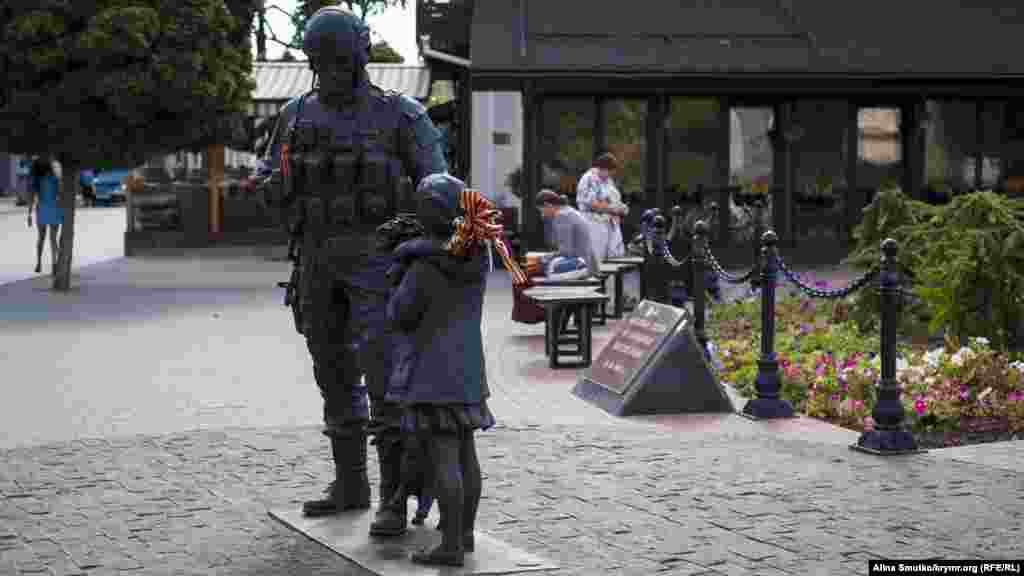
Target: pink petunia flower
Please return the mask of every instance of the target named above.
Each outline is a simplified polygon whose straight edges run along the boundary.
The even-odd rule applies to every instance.
[[[914,403],[914,411],[919,415],[923,414],[926,410],[927,406],[924,400],[919,398]]]
[[[864,400],[853,400],[853,405],[855,409],[859,409],[863,408],[864,404]]]

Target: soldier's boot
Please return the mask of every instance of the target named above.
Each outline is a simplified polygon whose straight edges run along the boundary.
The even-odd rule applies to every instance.
[[[402,450],[401,437],[396,434],[379,434],[376,441],[380,471],[380,502],[370,529],[370,534],[374,536],[399,536],[405,533],[407,528],[407,493],[402,478]]]
[[[323,499],[308,501],[303,504],[303,515],[310,517],[332,515],[348,510],[370,508],[370,489],[367,476],[366,457],[366,432],[360,427],[348,427],[345,434],[331,433],[330,438],[335,470],[335,479],[329,486]]]

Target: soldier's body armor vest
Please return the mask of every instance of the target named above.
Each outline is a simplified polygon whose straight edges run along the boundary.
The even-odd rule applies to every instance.
[[[296,118],[289,140],[288,179],[293,197],[301,204],[308,237],[325,240],[335,237],[373,236],[375,229],[403,208],[407,209],[410,196],[402,161],[406,153],[397,94],[372,89],[366,101],[353,111],[340,113],[329,110],[315,101],[307,102]]]

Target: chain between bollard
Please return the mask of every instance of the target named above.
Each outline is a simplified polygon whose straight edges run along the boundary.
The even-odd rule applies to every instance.
[[[757,270],[756,266],[740,276],[735,276],[726,271],[720,264],[714,256],[710,248],[706,246],[704,251],[706,260],[711,266],[714,273],[721,279],[730,284],[743,284],[749,282]]]
[[[649,254],[659,257],[666,263],[674,268],[678,268],[687,265],[691,259],[689,256],[680,261],[674,257],[669,248],[667,239],[656,239],[656,232],[650,229],[645,235],[644,240],[645,246]]]
[[[823,289],[810,286],[804,283],[797,274],[790,269],[780,257],[778,260],[779,269],[784,273],[785,277],[798,287],[801,291],[810,296],[815,298],[832,299],[837,299],[846,297],[867,285],[875,278],[881,269],[877,266],[873,267],[858,278],[845,287],[836,289]]]

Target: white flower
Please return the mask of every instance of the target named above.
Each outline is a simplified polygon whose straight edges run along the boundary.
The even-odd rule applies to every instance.
[[[1016,361],[1008,365],[1019,373],[1024,374],[1024,361]]]
[[[928,366],[932,368],[938,367],[946,355],[945,350],[940,348],[928,351],[925,355],[925,361]]]
[[[989,339],[984,337],[975,337],[973,340],[975,344],[976,344],[980,346],[988,346],[990,343]]]
[[[910,367],[909,363],[902,357],[898,357],[896,363],[896,369],[897,373],[906,372]]]

